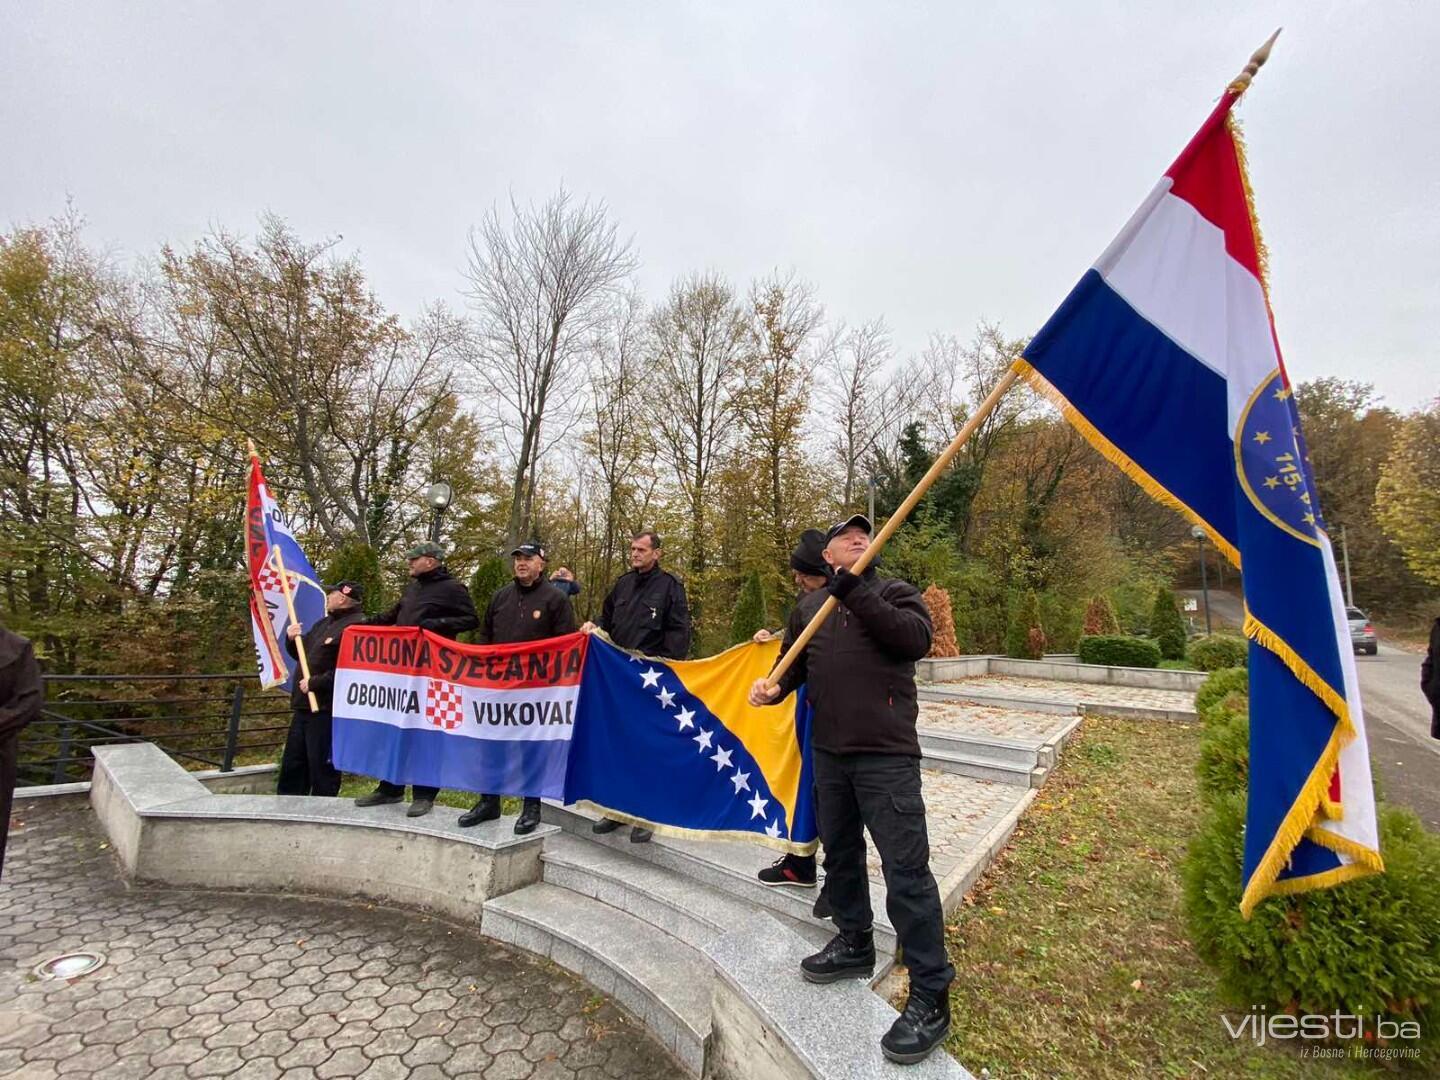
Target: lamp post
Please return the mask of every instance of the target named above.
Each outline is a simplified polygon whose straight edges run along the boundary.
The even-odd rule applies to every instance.
[[[872,475],[869,479],[868,484],[868,516],[873,528],[875,520],[875,506],[877,482],[878,478]]]
[[[1208,577],[1204,550],[1205,530],[1198,525],[1192,527],[1191,534],[1197,542],[1197,551],[1199,559],[1202,578],[1202,593],[1205,612],[1205,623],[1207,636],[1211,633],[1211,617],[1208,599]]]
[[[435,542],[439,542],[442,517],[453,499],[453,489],[451,485],[442,481],[438,481],[429,487],[426,494],[426,500],[433,512],[433,516],[430,531],[430,539]]]

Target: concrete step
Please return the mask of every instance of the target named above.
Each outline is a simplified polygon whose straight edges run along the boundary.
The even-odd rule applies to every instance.
[[[485,902],[480,927],[487,936],[546,957],[589,982],[624,1006],[667,1048],[693,1077],[702,1074],[711,1025],[712,965],[707,957],[688,945],[629,914],[593,898],[542,881]]]
[[[757,908],[654,863],[571,834],[562,833],[549,839],[542,852],[543,880],[603,902],[656,927],[700,950],[726,931],[744,928],[755,916]]]
[[[755,877],[759,870],[777,857],[756,845],[722,841],[695,841],[657,835],[649,844],[631,844],[627,828],[599,836],[591,832],[591,824],[599,817],[596,813],[542,803],[542,821],[558,826],[578,838],[665,869],[699,885],[703,889],[716,890],[732,898],[775,913],[798,928],[806,940],[822,944],[835,932],[830,921],[816,919],[810,914],[819,889],[765,886]],[[882,883],[870,882],[876,946],[887,958],[895,952],[895,933],[885,914],[885,891]]]
[[[993,760],[930,747],[923,749],[923,763],[927,767],[969,777],[1021,787],[1035,786],[1033,775],[1038,767]]]
[[[1000,692],[987,688],[966,689],[963,684],[923,683],[918,685],[917,691],[919,700],[970,703],[978,706],[1070,716],[1079,715],[1082,710],[1078,702],[1070,701],[1060,701],[1039,697],[1025,697],[1023,689],[1012,692]]]
[[[1038,764],[1047,765],[1054,763],[1043,759],[1046,743],[1005,738],[944,728],[919,727],[917,734],[923,753],[931,748],[939,749],[979,759],[1018,765],[1031,768]]]

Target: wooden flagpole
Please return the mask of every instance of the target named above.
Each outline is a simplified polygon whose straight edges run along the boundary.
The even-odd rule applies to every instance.
[[[886,522],[851,569],[851,573],[859,575],[866,569],[925,494],[1017,379],[1017,373],[1012,369],[1007,371],[896,511]],[[767,685],[774,687],[839,603],[834,596],[829,596],[791,647],[780,660],[767,678]]]
[[[293,597],[282,556],[277,546],[271,546],[271,560],[280,579],[282,590],[291,624],[301,626],[294,604]],[[295,638],[298,661],[303,677],[308,683],[310,672],[302,635]],[[312,713],[319,713],[318,700],[313,691],[308,691],[307,695]],[[250,458],[258,463],[259,458],[253,440],[247,439],[247,445]]]

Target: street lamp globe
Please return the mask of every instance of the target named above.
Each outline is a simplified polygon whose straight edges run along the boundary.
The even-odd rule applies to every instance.
[[[1200,525],[1193,525],[1191,531],[1191,536],[1198,541],[1206,538],[1206,532]]]
[[[448,507],[453,497],[453,489],[450,484],[442,481],[432,484],[428,489],[426,495],[426,501],[435,511],[443,511]]]

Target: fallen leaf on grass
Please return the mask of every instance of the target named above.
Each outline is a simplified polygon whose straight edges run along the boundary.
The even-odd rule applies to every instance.
[[[1137,978],[1130,985],[1132,990],[1136,990],[1137,991],[1141,989],[1143,984],[1141,979]]]

